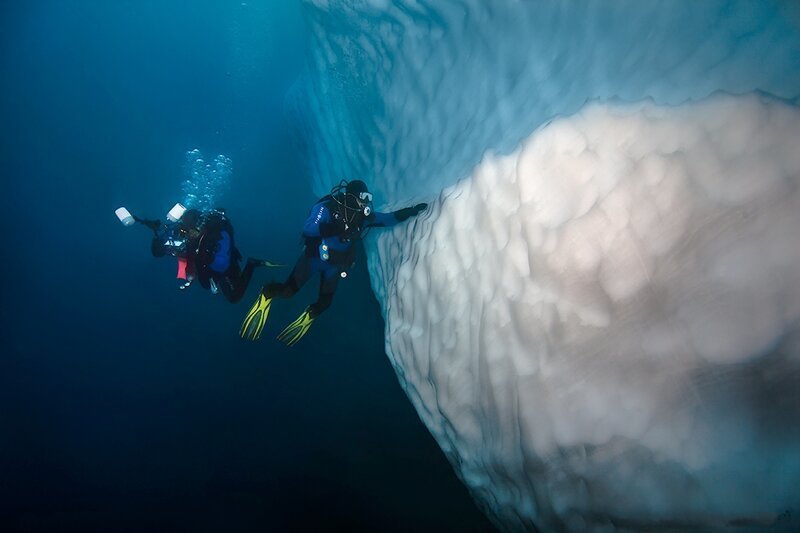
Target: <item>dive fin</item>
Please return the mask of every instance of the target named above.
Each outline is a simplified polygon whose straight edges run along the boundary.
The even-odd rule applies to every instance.
[[[310,314],[310,309],[307,308],[297,319],[285,328],[277,338],[281,342],[282,342],[288,346],[293,346],[305,335],[315,319]]]
[[[240,331],[240,336],[245,339],[254,341],[259,339],[269,314],[272,298],[267,298],[264,293],[264,289],[262,288],[255,302],[249,311],[242,324]]]

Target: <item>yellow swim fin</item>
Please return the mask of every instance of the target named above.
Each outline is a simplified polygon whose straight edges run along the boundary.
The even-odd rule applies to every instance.
[[[307,332],[310,327],[316,318],[310,316],[310,308],[307,308],[297,319],[285,328],[277,338],[281,342],[282,342],[288,346],[294,346]]]
[[[259,339],[269,314],[272,298],[267,298],[264,293],[264,288],[262,287],[257,299],[249,311],[242,324],[240,331],[240,335],[242,338],[254,341]]]

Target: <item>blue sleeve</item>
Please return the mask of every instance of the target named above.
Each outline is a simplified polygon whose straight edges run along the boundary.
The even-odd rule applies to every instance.
[[[365,227],[391,227],[395,225],[399,222],[396,218],[393,213],[373,212],[367,219]]]
[[[321,237],[320,224],[322,224],[330,222],[330,212],[324,203],[317,203],[311,210],[309,216],[305,222],[303,228],[303,237]]]
[[[224,273],[229,269],[231,262],[231,256],[232,240],[230,234],[226,231],[222,231],[220,234],[220,239],[216,244],[213,251],[213,261],[208,265],[212,270],[219,273]]]

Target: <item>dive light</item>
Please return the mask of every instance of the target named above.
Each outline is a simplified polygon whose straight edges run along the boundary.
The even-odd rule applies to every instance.
[[[186,207],[185,207],[180,203],[176,203],[170,210],[167,214],[167,218],[169,221],[174,223],[180,220],[183,215],[186,211]]]
[[[119,208],[114,211],[116,215],[120,221],[124,226],[130,226],[135,223],[135,219],[128,210],[124,206]]]

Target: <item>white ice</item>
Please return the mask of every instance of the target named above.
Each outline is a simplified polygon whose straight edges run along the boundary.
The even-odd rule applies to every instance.
[[[387,350],[415,407],[465,480],[500,524],[577,528],[615,524],[636,527],[664,521],[685,526],[772,518],[798,504],[800,392],[800,245],[800,110],[763,98],[722,96],[673,109],[646,104],[625,106],[591,105],[573,117],[560,119],[539,130],[510,156],[487,156],[470,177],[445,190],[427,217],[377,239],[378,253],[371,265],[378,294],[386,309]]]

